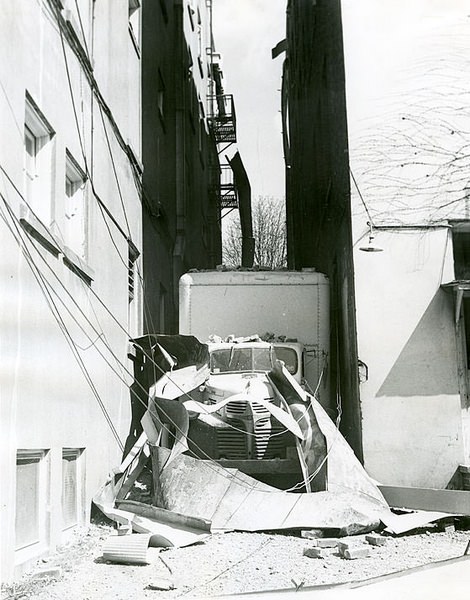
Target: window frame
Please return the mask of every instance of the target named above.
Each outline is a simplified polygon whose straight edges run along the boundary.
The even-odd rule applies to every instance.
[[[52,156],[52,147],[51,143],[55,135],[54,130],[29,93],[26,90],[25,99],[24,138],[23,144],[24,158],[23,170],[24,174],[24,199],[28,206],[39,220],[48,228],[51,224],[54,217],[53,213]],[[27,151],[26,138],[31,140],[34,147],[34,157]],[[29,173],[28,164],[30,160],[27,155],[34,159],[34,173]]]
[[[65,245],[77,255],[80,259],[85,260],[86,258],[88,238],[87,231],[88,205],[87,185],[88,179],[85,173],[68,149],[66,148],[63,217],[65,226],[63,235]],[[70,186],[70,195],[67,189],[68,181]],[[78,204],[78,208],[72,206]]]
[[[84,477],[83,460],[84,448],[62,448],[62,485],[61,508],[61,526],[62,532],[67,532],[84,523]],[[75,498],[75,516],[72,522],[65,522],[66,507],[65,502],[66,485],[65,478],[64,461],[74,462],[75,466],[75,488],[74,492]]]
[[[49,503],[50,487],[50,474],[49,449],[18,449],[16,455],[16,472],[15,501],[15,563],[20,564],[36,556],[42,551],[47,549],[49,542],[49,527],[47,507]],[[18,505],[19,498],[18,481],[18,467],[21,463],[32,462],[37,463],[36,485],[37,484],[36,502],[35,502],[37,513],[37,539],[24,542],[19,545],[17,541],[18,535],[18,518],[19,514]],[[24,505],[24,493],[21,498],[22,505]]]
[[[128,304],[131,305],[136,297],[136,264],[141,252],[136,247],[131,240],[128,240]]]

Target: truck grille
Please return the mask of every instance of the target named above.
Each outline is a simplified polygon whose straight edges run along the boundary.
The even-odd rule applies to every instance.
[[[264,415],[269,418],[269,411],[262,405],[256,402],[238,401],[232,401],[227,404],[226,409],[226,413],[227,417],[234,415],[242,415],[251,416],[252,413],[258,415]]]
[[[266,453],[272,428],[271,427],[271,422],[269,417],[258,419],[254,424],[254,449],[253,447],[254,454],[254,458],[259,459],[266,458]]]
[[[244,432],[233,429],[220,428],[216,430],[217,432],[217,439],[218,457],[231,460],[244,459],[248,458],[247,436]],[[243,424],[240,422],[235,424],[239,429],[243,429]]]
[[[232,401],[227,404],[226,408],[226,412],[227,416],[234,415],[239,415],[244,414],[247,410],[247,408],[248,402],[244,401]]]

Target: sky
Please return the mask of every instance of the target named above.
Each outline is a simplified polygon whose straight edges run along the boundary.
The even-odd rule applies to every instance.
[[[419,93],[421,77],[446,54],[466,51],[469,57],[470,41],[470,0],[343,0],[342,5],[349,139],[352,158],[358,140],[376,127],[385,114],[389,114]],[[221,53],[225,79],[225,92],[234,94],[237,112],[238,146],[252,185],[252,197],[265,196],[284,197],[284,166],[282,148],[280,109],[281,74],[283,55],[271,60],[271,49],[285,37],[285,20],[286,0],[213,0],[213,27],[216,49]]]
[[[225,93],[234,94],[237,119],[238,140],[237,145],[250,180],[253,199],[261,196],[284,197],[284,167],[280,105],[281,101],[281,87],[282,55],[272,61],[271,50],[281,40],[285,38],[285,0],[213,0],[213,32],[216,50],[221,53]]]

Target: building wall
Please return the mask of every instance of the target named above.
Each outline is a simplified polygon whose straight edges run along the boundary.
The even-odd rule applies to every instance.
[[[219,165],[216,147],[209,132],[208,121],[209,111],[208,98],[210,67],[211,27],[208,3],[194,0],[184,0],[175,2],[144,0],[142,40],[143,50],[143,105],[144,221],[145,325],[147,331],[172,333],[178,331],[177,294],[179,277],[190,268],[209,268],[221,263],[221,235],[218,206],[213,192],[219,180]]]
[[[127,358],[127,338],[141,333],[141,296],[136,272],[134,298],[129,302],[128,248],[141,249],[141,207],[137,168],[140,152],[139,98],[140,59],[129,33],[129,5],[127,0],[63,2],[52,0],[4,1],[0,29],[5,50],[0,59],[1,102],[0,195],[2,256],[1,333],[2,398],[1,403],[2,476],[1,495],[1,570],[5,581],[29,567],[34,558],[51,551],[68,537],[75,523],[83,523],[89,515],[91,498],[120,459],[129,424],[130,408],[128,389],[130,364]],[[54,132],[36,154],[37,177],[27,180],[29,161],[25,148],[26,95]],[[78,187],[80,198],[66,195],[66,177],[71,170],[84,176]],[[40,182],[39,193],[34,199],[28,191],[28,181]],[[69,505],[62,507],[63,485]]]
[[[457,352],[454,297],[451,291],[445,291],[439,286],[454,279],[451,238],[447,227],[415,228],[396,228],[374,230],[374,242],[384,250],[376,253],[362,252],[359,248],[365,245],[366,239],[355,246],[356,299],[359,359],[367,365],[369,378],[365,381],[365,369],[360,387],[363,424],[363,437],[365,466],[369,474],[384,484],[423,487],[445,488],[460,464],[464,464],[470,457],[464,443],[465,430],[462,418],[468,411],[462,403],[459,388],[459,358]]]
[[[283,89],[284,147],[286,162],[286,196],[288,261],[290,268],[299,269],[313,267],[329,276],[331,284],[331,352],[327,366],[332,388],[331,408],[335,410],[337,402],[341,402],[342,416],[341,428],[359,458],[362,454],[360,412],[358,393],[357,361],[351,228],[348,150],[341,13],[340,0],[289,0],[287,10],[287,53],[284,66]]]

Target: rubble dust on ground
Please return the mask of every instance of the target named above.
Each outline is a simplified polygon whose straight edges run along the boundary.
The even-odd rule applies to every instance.
[[[193,597],[205,598],[221,594],[296,587],[364,580],[381,575],[463,555],[470,537],[469,528],[453,531],[440,531],[437,525],[401,536],[388,536],[385,546],[370,546],[370,557],[354,560],[344,560],[333,550],[326,552],[325,558],[314,559],[303,556],[303,550],[311,545],[311,541],[300,537],[297,533],[229,533],[212,535],[206,542],[184,548],[157,549],[148,548],[149,565],[135,566],[106,563],[101,559],[104,542],[113,531],[111,526],[106,524],[93,524],[77,533],[73,541],[44,562],[38,562],[35,572],[50,570],[56,578],[33,579],[26,577],[15,586],[4,587],[1,600],[18,600],[32,598],[39,600],[127,600],[131,599]],[[156,591],[153,587],[166,579],[176,587],[170,591]],[[354,536],[354,540],[361,544],[364,536]]]

